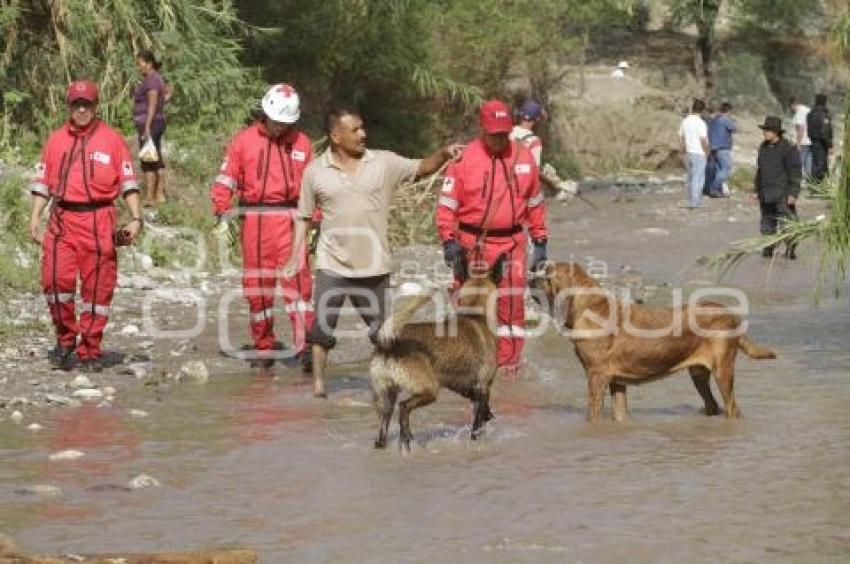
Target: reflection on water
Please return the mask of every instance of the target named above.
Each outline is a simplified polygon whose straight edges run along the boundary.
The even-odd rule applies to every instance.
[[[498,383],[493,396],[497,418],[483,441],[468,441],[469,403],[444,392],[437,403],[416,412],[414,455],[401,457],[394,444],[384,453],[371,449],[377,422],[370,407],[365,365],[338,367],[327,403],[310,398],[311,387],[295,373],[216,375],[209,386],[175,386],[160,403],[153,396],[132,399],[132,405],[57,411],[39,436],[5,426],[0,442],[0,527],[26,548],[45,552],[179,549],[240,544],[261,550],[265,562],[304,561],[486,561],[682,562],[845,561],[850,553],[850,456],[850,419],[846,340],[850,319],[843,310],[800,321],[799,316],[779,313],[753,318],[753,337],[778,349],[781,358],[767,363],[739,358],[736,391],[745,419],[738,422],[701,416],[699,398],[686,374],[629,390],[632,422],[622,426],[606,420],[594,427],[584,423],[585,385],[578,363],[554,334],[528,345],[533,375],[523,381]],[[26,484],[59,485],[65,495],[51,498],[13,493]],[[129,492],[125,484],[141,471],[159,479],[163,487]],[[47,454],[64,449],[82,450],[86,456],[76,461],[48,462]],[[148,410],[150,417],[135,420],[126,415],[130,407]]]

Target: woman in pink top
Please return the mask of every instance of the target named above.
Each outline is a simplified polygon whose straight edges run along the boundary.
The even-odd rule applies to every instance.
[[[139,135],[139,146],[141,146],[151,137],[160,159],[152,162],[141,162],[141,167],[145,177],[145,199],[146,205],[165,202],[164,162],[162,158],[161,143],[162,136],[166,128],[163,106],[168,99],[168,88],[158,71],[161,65],[150,50],[142,50],[137,54],[136,65],[143,78],[134,91],[133,120]]]

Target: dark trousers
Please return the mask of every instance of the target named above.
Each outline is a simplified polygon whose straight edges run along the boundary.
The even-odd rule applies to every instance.
[[[367,277],[349,278],[340,276],[328,270],[317,270],[314,295],[315,319],[312,328],[307,336],[307,342],[320,345],[327,350],[336,346],[336,339],[333,334],[338,322],[340,313],[347,297],[368,327],[370,340],[375,344],[378,332],[387,314],[390,297],[388,292],[390,278],[389,274]]]
[[[761,221],[760,222],[760,231],[762,235],[770,235],[775,234],[785,221],[797,217],[796,205],[790,205],[783,201],[776,202],[760,202]],[[796,242],[789,242],[788,247],[789,254],[793,254],[796,247]],[[765,255],[772,254],[775,246],[768,246],[763,251]]]
[[[816,140],[812,140],[811,148],[812,154],[812,177],[815,182],[821,182],[826,176],[828,172],[828,146],[821,141]]]

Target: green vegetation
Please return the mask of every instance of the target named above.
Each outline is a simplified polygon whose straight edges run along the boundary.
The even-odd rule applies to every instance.
[[[65,119],[64,92],[69,80],[86,77],[96,80],[102,89],[100,114],[132,137],[130,94],[139,78],[133,56],[140,49],[151,49],[163,62],[163,73],[176,92],[168,108],[169,203],[158,212],[162,227],[186,226],[206,233],[212,224],[205,192],[218,167],[224,143],[250,116],[267,83],[286,81],[294,84],[303,97],[301,126],[320,139],[323,109],[331,98],[358,103],[366,119],[371,145],[389,148],[410,156],[423,156],[448,139],[469,139],[475,132],[475,107],[481,99],[497,95],[514,103],[530,96],[543,102],[551,116],[541,132],[548,160],[569,176],[627,168],[649,169],[679,160],[666,141],[678,120],[679,97],[692,95],[680,52],[669,46],[692,40],[671,32],[647,33],[648,3],[643,0],[328,0],[319,3],[296,0],[116,0],[94,4],[89,0],[1,0],[0,5],[0,113],[0,160],[7,170],[0,187],[4,225],[0,238],[0,285],[33,285],[36,278],[17,266],[17,248],[35,250],[26,238],[27,200],[15,171],[32,163],[47,133]],[[670,26],[680,30],[695,24],[698,31],[695,73],[715,82],[714,97],[730,98],[738,110],[776,111],[776,93],[783,103],[786,92],[764,79],[766,69],[784,66],[767,54],[769,41],[799,34],[800,27],[821,16],[822,0],[664,0]],[[590,112],[564,93],[566,85],[584,94],[587,65],[614,62],[612,45],[621,41],[635,47],[666,37],[670,42],[664,56],[644,71],[661,73],[656,100],[618,106],[607,112]],[[404,186],[393,216],[392,239],[395,244],[432,238],[433,192]],[[727,14],[731,20],[737,48],[718,49],[715,26]],[[850,24],[847,17],[834,30],[834,43],[850,49]],[[159,265],[171,262],[176,251],[159,242],[152,250]],[[731,184],[749,185],[751,180],[741,171]],[[563,128],[547,131],[559,118]],[[811,94],[794,83],[795,92]]]
[[[0,295],[8,288],[20,288],[32,291],[38,287],[39,276],[36,244],[29,241],[29,198],[26,191],[27,185],[26,178],[19,174],[8,174],[0,184]]]

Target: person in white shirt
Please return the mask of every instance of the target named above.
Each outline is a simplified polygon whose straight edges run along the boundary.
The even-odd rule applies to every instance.
[[[705,178],[705,173],[709,148],[707,125],[700,115],[705,109],[705,103],[699,99],[695,99],[692,106],[692,111],[683,120],[680,125],[679,134],[683,150],[686,154],[687,178],[685,187],[687,200],[680,207],[694,209],[700,206]]]
[[[804,178],[808,178],[811,174],[812,168],[812,162],[811,141],[808,135],[807,126],[807,117],[810,111],[809,107],[792,98],[790,102],[790,107],[793,114],[792,122],[794,126],[796,135],[795,140],[796,145],[800,154]]]

